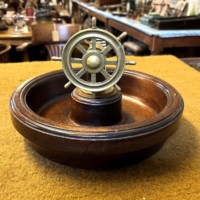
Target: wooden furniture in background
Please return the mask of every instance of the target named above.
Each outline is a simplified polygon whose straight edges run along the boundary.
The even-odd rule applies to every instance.
[[[175,30],[174,29],[173,34],[166,35],[170,32],[168,31],[159,31],[152,28],[146,26],[144,30],[144,25],[140,24],[138,23],[140,22],[136,22],[133,20],[127,19],[127,23],[126,24],[121,21],[120,21],[119,17],[115,19],[109,19],[109,26],[110,28],[114,28],[120,31],[126,31],[129,35],[142,42],[148,45],[151,53],[153,55],[161,54],[164,50],[165,48],[192,47],[199,47],[200,45],[200,38],[199,33],[200,35],[200,29],[198,35],[195,36],[195,33],[190,35],[189,34],[189,30],[186,30],[184,35],[183,33],[182,35],[183,31]],[[136,23],[136,26],[131,26],[131,20],[132,24]]]
[[[73,4],[80,10],[84,12],[89,16],[93,16],[97,18],[97,20],[104,22],[106,28],[110,30],[110,32],[112,28],[122,32],[127,31],[128,35],[141,42],[147,45],[152,55],[161,54],[164,50],[166,48],[192,47],[200,47],[200,29],[198,30],[160,30],[160,31],[142,24],[138,21],[125,17],[116,16],[111,14],[111,13],[100,10],[92,6],[77,0],[72,0]]]
[[[9,62],[9,53],[11,49],[11,45],[7,44],[0,44],[0,63],[5,63]]]
[[[8,44],[11,45],[16,46],[21,44],[25,42],[30,42],[32,37],[32,32],[29,28],[28,32],[15,32],[15,27],[13,26],[9,26],[8,29],[0,32],[0,43]]]
[[[200,71],[200,57],[192,57],[190,58],[182,58],[181,60],[185,63],[197,70]]]
[[[131,40],[133,41],[127,41],[123,43],[123,46],[125,51],[127,55],[132,55],[141,56],[149,53],[148,50],[148,46],[146,44],[139,42],[141,41],[135,40]]]
[[[121,2],[121,0],[112,0],[106,1],[108,0],[95,0],[95,4],[97,4],[99,6],[109,5],[116,4],[120,4]]]
[[[81,25],[79,24],[60,24],[48,23],[45,23],[41,24],[35,24],[31,26],[32,32],[32,41],[30,42],[22,43],[24,44],[18,46],[17,49],[19,51],[25,51],[28,47],[33,46],[39,45],[43,45],[47,48],[49,58],[53,57],[51,56],[56,56],[60,57],[62,53],[62,50],[64,46],[70,37],[80,30],[81,30]]]

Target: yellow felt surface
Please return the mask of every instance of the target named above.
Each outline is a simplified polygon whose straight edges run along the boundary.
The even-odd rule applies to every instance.
[[[26,80],[43,73],[57,69],[61,69],[61,63],[57,62],[40,62],[9,64],[1,64],[0,67],[0,129],[0,199],[5,200],[25,200],[78,199],[97,200],[101,199],[116,200],[124,199],[127,200],[183,200],[196,200],[200,199],[200,73],[189,67],[176,58],[171,56],[154,56],[150,57],[128,57],[128,59],[137,61],[137,66],[133,66],[129,68],[148,73],[158,77],[166,81],[175,87],[181,94],[185,103],[185,107],[180,128],[173,136],[168,139],[166,143],[160,151],[146,160],[137,164],[119,169],[104,171],[95,171],[73,168],[54,163],[42,157],[32,150],[26,143],[23,138],[13,127],[10,119],[9,108],[9,98],[16,87]]]

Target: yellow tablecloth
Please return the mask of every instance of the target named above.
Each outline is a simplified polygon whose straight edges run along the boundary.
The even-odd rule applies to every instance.
[[[151,157],[135,165],[129,166],[119,169],[112,170],[96,171],[73,168],[55,163],[46,159],[39,155],[28,146],[21,135],[15,130],[11,123],[9,111],[9,98],[16,87],[26,80],[43,73],[57,69],[61,69],[61,62],[30,62],[11,64],[0,64],[0,78],[1,82],[0,93],[0,111],[1,115],[0,120],[0,199],[5,200],[13,200],[17,199],[24,200],[80,199],[95,200],[106,199],[117,200],[121,199],[130,200],[194,200],[200,199],[200,73],[191,68],[173,56],[153,56],[151,57],[127,57],[127,59],[136,61],[138,65],[128,67],[130,68],[156,76],[166,81],[175,87],[181,94],[185,103],[185,107],[180,128],[166,143],[160,151]]]

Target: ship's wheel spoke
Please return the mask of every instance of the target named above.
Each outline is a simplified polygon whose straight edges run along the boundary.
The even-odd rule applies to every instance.
[[[112,48],[110,44],[100,52],[105,56],[106,56],[111,49],[112,51]]]
[[[92,50],[95,50],[96,48],[96,38],[92,38],[91,41],[91,46]]]
[[[103,68],[100,72],[104,77],[106,80],[110,78],[110,74],[105,70]]]
[[[106,60],[105,65],[117,65],[117,60]]]
[[[70,62],[73,64],[82,64],[82,59],[78,58],[70,58]]]
[[[76,72],[76,76],[79,78],[81,78],[86,72],[84,68],[82,68],[77,74]]]
[[[91,75],[91,81],[92,83],[96,83],[96,75],[97,74],[93,73]]]
[[[79,42],[76,46],[77,49],[83,54],[85,54],[87,51]]]

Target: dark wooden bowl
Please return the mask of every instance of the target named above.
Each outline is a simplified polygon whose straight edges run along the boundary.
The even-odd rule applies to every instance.
[[[126,71],[117,85],[121,86],[123,96],[122,101],[122,120],[117,124],[110,126],[83,126],[71,124],[68,118],[70,111],[70,103],[71,93],[74,87],[70,86],[66,91],[63,86],[68,81],[62,71],[55,71],[32,79],[21,85],[13,94],[10,101],[10,109],[12,122],[17,131],[27,139],[35,150],[44,156],[50,159],[60,163],[78,167],[89,168],[94,168],[115,167],[129,163],[136,162],[151,155],[160,149],[169,136],[173,134],[178,127],[183,110],[184,104],[181,96],[174,88],[167,83],[155,77],[143,73]]]

